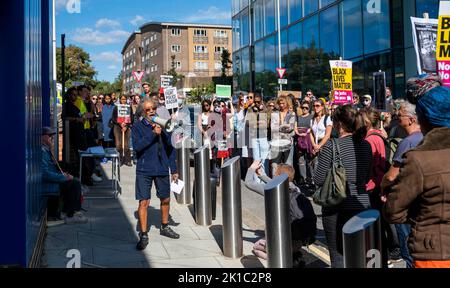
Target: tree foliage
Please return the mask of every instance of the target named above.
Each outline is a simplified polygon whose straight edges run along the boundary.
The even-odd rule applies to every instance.
[[[223,78],[227,77],[229,69],[231,68],[232,61],[231,60],[231,56],[230,52],[226,49],[225,48],[222,52],[221,57],[221,66],[222,66],[221,70],[222,72],[221,77]]]
[[[172,85],[173,87],[177,87],[177,83],[183,79],[184,75],[180,74],[177,73],[176,68],[176,55],[172,55],[171,58],[171,68],[167,73],[167,75],[169,75],[173,76],[172,81]]]
[[[74,45],[71,45],[65,48],[65,87],[69,87],[73,85],[71,84],[76,81],[81,81],[88,85],[92,86],[92,87],[96,86],[97,82],[94,77],[97,73],[95,69],[91,64],[90,54],[88,53],[81,48]],[[56,54],[57,68],[57,81],[62,84],[62,69],[61,65],[62,59],[61,52],[61,48],[57,48]]]
[[[200,85],[194,88],[190,91],[190,95],[187,98],[187,102],[190,104],[198,104],[204,99],[210,99],[215,92],[215,86],[214,82],[210,82],[209,84],[204,85]]]

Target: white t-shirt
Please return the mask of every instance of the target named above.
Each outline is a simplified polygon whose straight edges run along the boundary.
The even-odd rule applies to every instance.
[[[317,143],[318,145],[318,140],[324,138],[326,133],[326,127],[334,125],[333,124],[333,123],[330,116],[323,115],[321,118],[317,123],[315,118],[314,117],[311,121],[311,129],[315,138],[316,145]],[[326,121],[326,125],[325,122],[325,118],[327,118]]]

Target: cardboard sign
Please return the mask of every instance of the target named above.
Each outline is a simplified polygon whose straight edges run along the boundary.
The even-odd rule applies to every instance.
[[[171,82],[172,83],[173,76],[169,75],[160,75],[160,85],[161,83],[160,87],[165,88],[170,87],[172,86]]]
[[[437,52],[436,56],[437,64],[437,71],[441,79],[444,86],[450,87],[450,1],[440,1],[438,27]]]
[[[438,19],[428,19],[411,17],[413,37],[413,40],[416,53],[417,61],[417,68],[418,74],[429,73],[436,73],[436,46],[438,27]]]
[[[334,93],[334,99],[333,103],[340,105],[348,103],[352,101],[353,92],[352,91],[352,61],[335,60],[331,60],[330,64],[332,75],[332,85]]]
[[[220,159],[229,157],[229,151],[227,145],[227,141],[225,140],[220,140],[218,141],[217,142],[218,146],[217,157],[218,158]]]
[[[117,122],[121,124],[121,123],[125,123],[127,124],[131,123],[131,109],[130,105],[126,104],[119,104],[117,105],[118,111],[118,115]]]
[[[168,109],[173,109],[178,108],[177,89],[174,87],[168,87],[164,89],[165,103],[165,107]]]

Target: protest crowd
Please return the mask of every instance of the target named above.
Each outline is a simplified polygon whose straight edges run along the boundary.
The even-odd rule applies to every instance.
[[[100,164],[109,160],[89,158],[83,161],[83,175],[78,175],[79,151],[85,151],[90,147],[116,148],[120,156],[120,165],[137,166],[136,193],[142,207],[148,204],[145,189],[149,190],[147,175],[160,186],[168,184],[148,171],[155,171],[145,160],[155,151],[146,150],[153,140],[143,136],[147,128],[160,137],[164,153],[160,163],[167,166],[173,176],[177,172],[172,146],[181,138],[191,136],[194,149],[207,144],[211,149],[211,171],[216,174],[225,159],[240,156],[242,178],[247,188],[264,195],[264,185],[272,178],[284,173],[289,176],[289,192],[291,196],[291,224],[294,243],[299,247],[313,243],[316,230],[316,216],[311,206],[311,200],[320,204],[321,188],[330,183],[328,175],[338,160],[345,171],[344,196],[333,204],[322,205],[321,217],[332,268],[343,267],[342,227],[349,219],[366,209],[377,209],[382,215],[382,240],[388,265],[404,259],[407,267],[450,267],[450,171],[445,163],[450,156],[450,89],[442,86],[439,78],[433,74],[409,79],[406,93],[394,101],[387,87],[384,109],[376,109],[379,105],[372,96],[353,93],[351,104],[334,104],[332,91],[327,97],[319,98],[310,89],[300,98],[280,92],[279,97],[265,101],[261,94],[255,92],[241,93],[230,99],[211,97],[202,101],[200,107],[194,110],[195,122],[186,106],[182,104],[175,110],[164,109],[164,94],[151,92],[148,83],[143,83],[143,94],[121,95],[116,97],[115,93],[103,95],[91,95],[89,86],[71,87],[65,94],[64,120],[69,121],[70,160],[67,167],[61,168],[53,156],[50,147],[54,131],[49,128],[43,129],[44,182],[55,197],[49,198],[49,222],[84,223],[88,221],[81,208],[83,190],[102,180]],[[153,115],[178,122],[181,128],[191,124],[199,137],[194,137],[190,131],[168,133],[151,121]],[[167,220],[163,214],[161,234],[171,238],[178,238],[176,233],[167,226]],[[141,226],[140,241],[136,249],[143,250],[148,243],[145,226]],[[265,242],[262,238],[255,245],[254,253],[260,257],[265,258]],[[163,209],[169,195],[158,194]]]

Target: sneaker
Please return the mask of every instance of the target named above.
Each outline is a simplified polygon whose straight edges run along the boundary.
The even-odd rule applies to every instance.
[[[76,213],[72,216],[74,217],[66,217],[65,221],[67,225],[68,224],[84,224],[88,222],[88,218],[85,216],[84,216],[82,212],[78,211],[79,212],[74,212]]]
[[[102,178],[98,177],[94,172],[91,177],[93,181],[99,183],[97,182],[101,182],[103,181]]]
[[[139,237],[140,239],[136,246],[136,249],[140,251],[144,250],[147,246],[149,241],[148,235],[146,234],[139,233]]]
[[[390,251],[389,252],[389,257],[388,255],[389,261],[388,259],[388,264],[390,263],[394,263],[401,262],[403,260],[401,256],[401,252],[400,248],[397,247]]]
[[[48,219],[47,222],[47,227],[51,227],[58,226],[64,224],[65,224],[65,220],[64,220]]]
[[[161,235],[174,239],[178,239],[180,238],[179,234],[178,234],[172,230],[169,226],[166,226],[166,228],[161,228],[160,231],[160,235]]]

